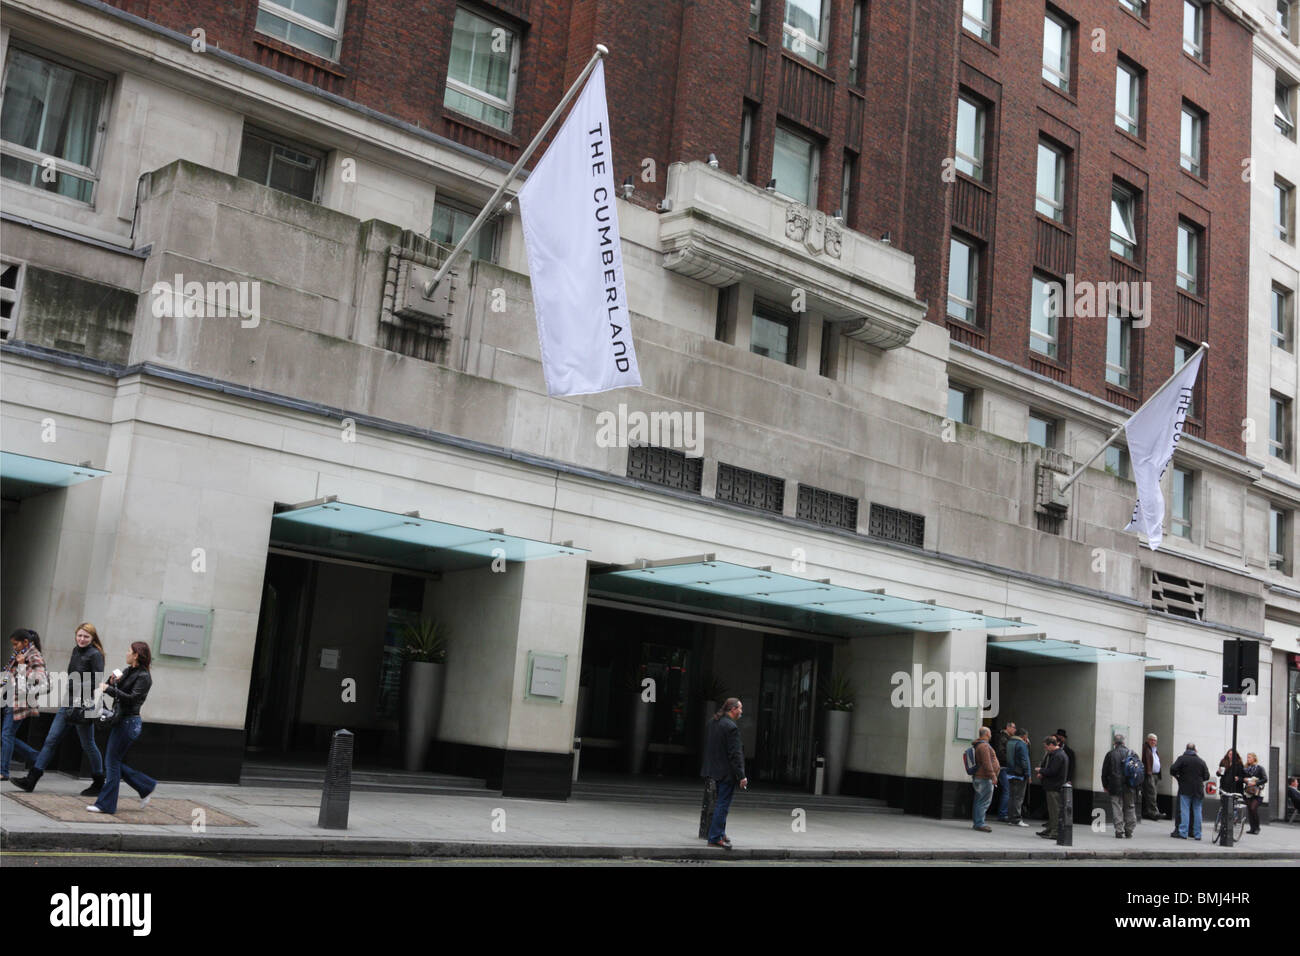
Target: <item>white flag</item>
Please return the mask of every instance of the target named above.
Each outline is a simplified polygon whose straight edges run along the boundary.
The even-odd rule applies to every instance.
[[[1175,448],[1182,435],[1186,414],[1191,406],[1194,387],[1204,353],[1199,352],[1172,377],[1169,385],[1127,422],[1125,428],[1131,464],[1138,494],[1132,518],[1125,530],[1136,529],[1145,533],[1152,551],[1159,548],[1163,535],[1164,500],[1160,487],[1160,481],[1173,456]]]
[[[616,205],[603,60],[595,68],[560,131],[518,194],[547,390],[553,396],[585,394],[641,384],[629,323]]]

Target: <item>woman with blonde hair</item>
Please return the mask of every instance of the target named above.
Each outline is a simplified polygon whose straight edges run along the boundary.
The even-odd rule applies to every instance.
[[[53,758],[60,740],[69,725],[75,727],[82,749],[89,760],[92,772],[92,784],[81,793],[82,797],[98,795],[104,783],[104,768],[103,759],[94,739],[94,724],[83,712],[92,705],[95,685],[102,679],[105,664],[103,647],[94,624],[83,622],[75,629],[75,644],[68,667],[70,694],[69,706],[60,706],[54,718],[41,749],[27,775],[13,781],[15,785],[28,792],[32,792]]]

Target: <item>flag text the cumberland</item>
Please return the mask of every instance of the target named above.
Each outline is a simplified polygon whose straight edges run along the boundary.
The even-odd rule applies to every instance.
[[[1186,415],[1191,406],[1194,387],[1204,354],[1203,349],[1186,362],[1165,387],[1126,423],[1125,428],[1133,475],[1139,493],[1132,518],[1125,530],[1137,530],[1145,534],[1152,550],[1158,550],[1162,540],[1165,502],[1159,483],[1172,458],[1176,447],[1182,436]]]
[[[547,391],[552,396],[585,394],[641,384],[630,326],[616,205],[603,62],[598,63],[556,137],[518,194]]]

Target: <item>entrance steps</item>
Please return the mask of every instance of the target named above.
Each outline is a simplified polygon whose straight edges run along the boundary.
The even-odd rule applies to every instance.
[[[572,799],[611,802],[670,804],[700,806],[703,793],[703,783],[700,779],[605,774],[588,778],[585,774],[573,787]],[[890,808],[885,801],[879,799],[844,795],[832,796],[818,796],[799,789],[754,781],[748,791],[737,795],[736,799],[749,809],[788,809],[794,806],[825,811],[850,811],[859,813],[902,814],[902,808]]]
[[[436,773],[410,772],[378,768],[362,769],[354,768],[351,777],[352,789],[358,791],[412,793],[425,793],[435,795],[483,796],[491,794],[484,780]],[[240,786],[321,790],[324,784],[325,765],[253,763],[246,761],[242,767]]]

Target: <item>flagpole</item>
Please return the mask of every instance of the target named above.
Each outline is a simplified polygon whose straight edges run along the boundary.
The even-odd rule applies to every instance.
[[[468,245],[496,208],[497,204],[542,140],[583,85],[599,61],[609,53],[608,47],[597,43],[595,53],[508,173],[500,185],[441,266],[433,279],[424,285],[423,294],[428,299],[445,276],[454,261]]]
[[[1055,478],[1057,494],[1064,493],[1084,472],[1120,435],[1131,421],[1138,414],[1169,386],[1181,369],[1179,369],[1148,398],[1126,421],[1116,428],[1098,450],[1083,464],[1078,467],[1075,472],[1066,479],[1062,480],[1058,474]],[[1196,352],[1186,360],[1185,365],[1209,350],[1208,343],[1202,342]]]

